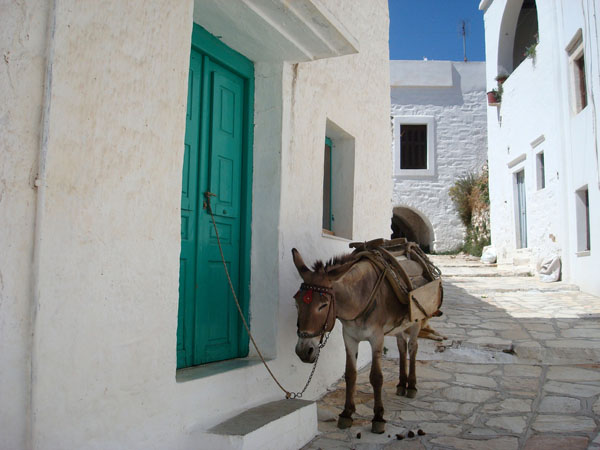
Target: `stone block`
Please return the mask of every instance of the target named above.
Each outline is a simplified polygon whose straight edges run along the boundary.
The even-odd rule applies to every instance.
[[[523,448],[523,450],[545,450],[549,449],[558,450],[584,450],[588,448],[589,438],[581,436],[575,436],[537,435],[528,439]]]
[[[205,448],[223,448],[245,450],[264,450],[268,449],[277,450],[289,449],[294,450],[303,446],[311,440],[317,433],[317,410],[315,402],[300,400],[282,400],[265,404],[248,410],[200,434],[199,440]]]
[[[587,417],[578,417],[570,415],[538,415],[531,427],[536,431],[543,432],[563,433],[566,432],[592,432],[596,427],[595,421],[591,418]]]

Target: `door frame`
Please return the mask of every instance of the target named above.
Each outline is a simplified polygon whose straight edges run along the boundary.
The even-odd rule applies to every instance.
[[[249,316],[250,292],[251,260],[251,234],[253,151],[254,72],[254,63],[229,47],[196,23],[193,23],[191,48],[203,54],[242,78],[244,82],[244,92],[242,144],[242,165],[240,225],[240,268],[238,293],[238,299],[246,321]],[[240,319],[238,330],[240,357],[247,356],[249,347],[249,337]],[[202,125],[198,142],[199,154],[208,154],[210,139],[208,127]],[[211,105],[207,103],[201,106],[201,114],[211,114]],[[204,200],[203,193],[199,192],[197,200],[200,206]],[[203,86],[201,95],[205,95]]]

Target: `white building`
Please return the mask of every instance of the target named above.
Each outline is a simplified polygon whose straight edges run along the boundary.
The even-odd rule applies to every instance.
[[[550,257],[558,255],[562,261],[563,279],[576,284],[590,293],[600,294],[600,278],[596,275],[600,264],[600,255],[596,248],[600,243],[599,140],[598,129],[600,124],[596,104],[600,91],[600,51],[598,31],[600,27],[600,6],[593,0],[574,2],[570,0],[483,0],[479,7],[484,11],[488,90],[496,87],[495,76],[510,75],[503,85],[503,91],[500,106],[488,108],[488,123],[492,243],[498,249],[499,262],[528,262],[533,266]]]
[[[296,312],[292,298],[300,282],[289,251],[297,246],[307,261],[348,251],[348,240],[365,240],[388,234],[392,183],[390,159],[388,18],[387,1],[293,0],[183,0],[81,2],[81,0],[5,2],[0,19],[0,293],[0,447],[8,449],[140,449],[199,448],[199,433],[248,408],[283,397],[249,346],[229,294],[203,197],[206,190],[216,194],[211,201],[235,285],[258,344],[287,389],[300,391],[311,369],[295,356]],[[345,359],[340,327],[336,327],[305,398],[314,398],[343,373]]]
[[[450,188],[458,178],[469,173],[478,173],[486,161],[487,151],[485,75],[485,62],[417,61],[391,61],[391,110],[393,127],[394,183],[392,228],[395,236],[405,236],[432,251],[449,251],[457,249],[463,244],[465,229],[448,194]]]

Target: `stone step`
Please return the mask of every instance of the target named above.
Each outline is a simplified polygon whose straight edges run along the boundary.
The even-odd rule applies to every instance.
[[[253,450],[294,450],[302,447],[317,435],[317,410],[315,402],[303,400],[281,400],[264,404],[246,411],[213,427],[199,436],[200,448],[212,449]]]
[[[579,292],[578,286],[562,282],[545,283],[540,281],[537,277],[529,277],[525,279],[522,277],[488,277],[490,278],[461,276],[457,276],[451,277],[444,277],[446,286],[450,289],[454,286],[467,290],[472,294],[479,294],[492,295],[495,293],[500,293],[530,291],[536,291],[549,293],[564,292]]]
[[[462,266],[445,266],[439,266],[443,277],[516,277],[528,277],[532,275],[530,270],[526,267],[503,266],[499,268],[494,265]]]
[[[514,352],[519,360],[524,361],[540,362],[544,364],[569,365],[570,364],[592,364],[600,362],[600,340],[596,339],[556,339],[544,341],[544,346],[537,342],[516,343],[514,347]]]

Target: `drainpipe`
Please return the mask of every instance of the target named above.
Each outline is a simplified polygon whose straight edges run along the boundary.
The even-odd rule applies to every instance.
[[[37,192],[33,249],[32,280],[33,287],[30,318],[31,322],[31,337],[30,368],[28,418],[27,429],[27,447],[32,449],[36,448],[35,427],[36,418],[35,407],[35,399],[38,367],[37,366],[37,319],[40,300],[40,259],[42,240],[43,221],[45,206],[46,180],[46,166],[48,149],[53,73],[53,65],[55,45],[55,39],[57,0],[52,0],[48,16],[47,35],[46,62],[42,104],[40,146],[38,160],[38,172],[34,184]]]

